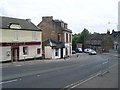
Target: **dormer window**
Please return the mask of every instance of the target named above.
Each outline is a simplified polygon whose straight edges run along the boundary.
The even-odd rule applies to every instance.
[[[67,29],[67,24],[65,24],[64,28]]]
[[[10,26],[10,29],[21,29],[21,26],[18,24],[10,24],[9,28]]]
[[[61,27],[65,28],[64,27],[64,23],[61,23]]]

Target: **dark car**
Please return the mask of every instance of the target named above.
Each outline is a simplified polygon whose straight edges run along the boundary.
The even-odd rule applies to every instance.
[[[75,50],[72,50],[72,54],[76,54]]]

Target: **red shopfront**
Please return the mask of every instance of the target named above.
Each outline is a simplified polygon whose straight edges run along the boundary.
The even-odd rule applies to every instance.
[[[0,46],[4,47],[11,46],[11,60],[14,61],[19,61],[20,60],[20,56],[19,58],[20,54],[19,56],[20,52],[22,52],[20,50],[20,46],[30,46],[37,45],[41,45],[41,42],[15,42],[13,43],[1,43]]]

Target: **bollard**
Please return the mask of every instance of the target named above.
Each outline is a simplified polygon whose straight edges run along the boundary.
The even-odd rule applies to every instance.
[[[77,56],[78,57],[79,57],[78,53]]]
[[[63,58],[64,58],[65,61],[66,57],[65,54]]]
[[[108,60],[108,64],[107,62],[108,66],[107,69],[107,73],[111,72],[109,71],[110,63],[109,58]]]
[[[25,55],[24,57],[24,64],[25,62]]]

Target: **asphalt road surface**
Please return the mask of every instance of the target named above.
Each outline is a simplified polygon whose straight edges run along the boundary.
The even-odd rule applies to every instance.
[[[118,61],[118,59],[116,56],[108,55],[89,55],[85,53],[81,53],[78,58],[75,56],[69,59],[56,62],[42,63],[35,64],[31,65],[26,65],[17,67],[8,67],[2,68],[2,80],[0,83],[1,86],[2,84],[2,88],[63,88],[68,85],[75,82],[86,78],[102,70],[104,70],[108,67],[112,65]],[[108,60],[109,58],[109,62]]]

